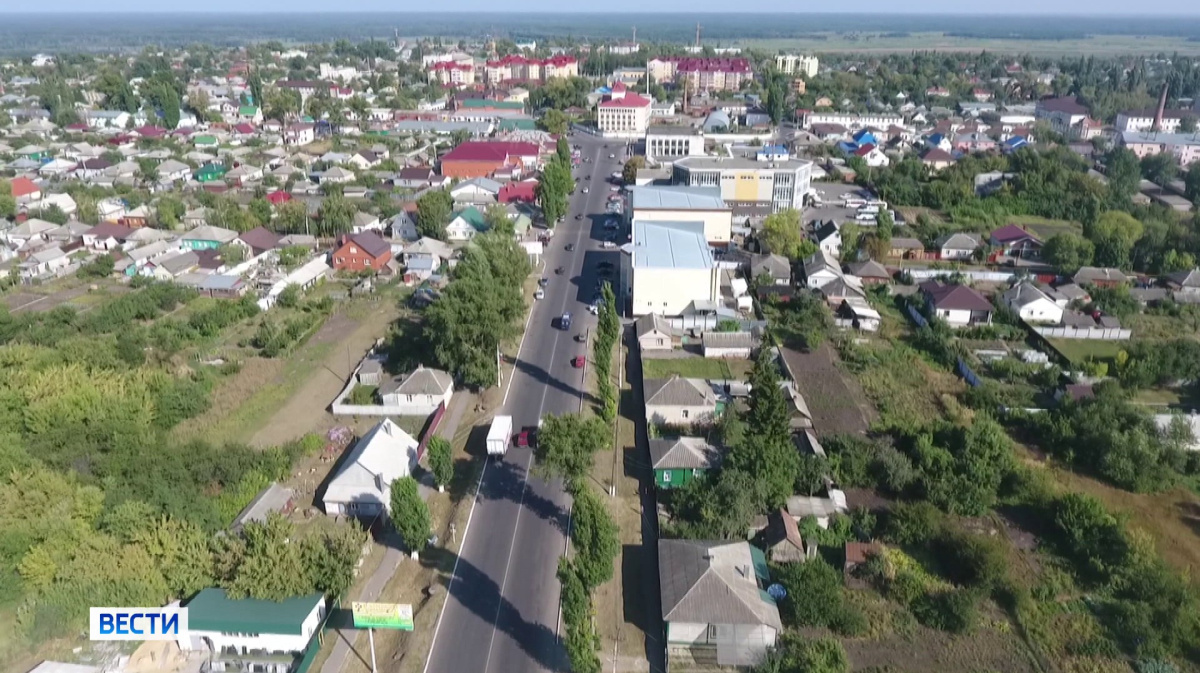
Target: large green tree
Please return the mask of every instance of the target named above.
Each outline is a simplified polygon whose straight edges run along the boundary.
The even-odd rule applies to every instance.
[[[746,421],[747,430],[741,445],[730,450],[728,461],[730,467],[744,471],[756,482],[762,510],[779,507],[792,494],[798,471],[799,455],[791,441],[789,402],[783,391],[773,350],[765,344],[761,348],[750,377],[751,391]]]
[[[614,561],[621,549],[618,529],[603,502],[591,488],[583,487],[574,492],[571,535],[575,550],[574,566],[580,578],[589,590],[597,587],[612,578],[614,570]]]
[[[574,414],[546,415],[539,431],[535,454],[537,461],[537,471],[549,477],[562,477],[566,483],[569,491],[578,492],[583,486],[583,481],[590,472],[594,454],[598,451],[609,449],[611,442],[611,432],[602,420],[595,417],[587,418]]]
[[[410,475],[392,482],[390,502],[392,522],[405,545],[411,552],[422,552],[427,545],[432,529],[431,519],[427,504],[420,496],[417,482]]]
[[[448,192],[441,190],[431,190],[420,197],[417,202],[417,232],[422,236],[444,240],[445,236],[445,227],[450,223],[453,206],[453,200]]]
[[[800,213],[793,209],[787,209],[770,215],[765,218],[759,237],[760,241],[770,252],[794,259],[799,258],[803,252]]]
[[[1063,232],[1053,236],[1043,245],[1042,255],[1043,259],[1061,273],[1072,274],[1082,266],[1091,264],[1095,251],[1095,245],[1089,240],[1073,232]]]

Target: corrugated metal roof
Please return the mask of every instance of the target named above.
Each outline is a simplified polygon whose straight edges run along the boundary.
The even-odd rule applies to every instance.
[[[222,588],[208,588],[202,590],[187,603],[189,628],[194,631],[283,635],[302,635],[303,621],[323,599],[322,594],[316,593],[287,599],[279,602],[259,599],[230,599]]]
[[[674,186],[638,186],[632,188],[632,206],[635,212],[639,209],[694,210],[730,210],[721,197],[719,187],[693,187],[677,185]]]
[[[633,251],[632,264],[636,268],[710,269],[715,266],[711,251],[704,236],[704,224],[700,222],[644,222],[635,220],[633,224]]]
[[[663,621],[710,624],[764,624],[781,631],[782,627],[777,606],[758,586],[757,570],[760,565],[747,542],[679,540],[659,540],[659,567]]]

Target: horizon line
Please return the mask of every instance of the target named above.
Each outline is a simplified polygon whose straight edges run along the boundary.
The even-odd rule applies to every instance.
[[[760,15],[853,16],[867,14],[878,17],[901,16],[974,17],[1045,18],[1049,17],[1092,18],[1122,18],[1138,20],[1159,19],[1200,19],[1200,9],[1190,14],[1181,14],[1177,11],[1158,14],[1093,11],[1074,13],[1057,10],[1045,12],[1025,11],[1007,13],[993,11],[971,12],[950,12],[931,10],[881,12],[865,10],[829,11],[769,11],[765,10],[745,11],[705,10],[651,11],[627,9],[606,12],[562,9],[553,11],[535,10],[483,11],[464,9],[406,11],[382,9],[345,9],[334,11],[305,9],[247,10],[229,8],[222,10],[195,9],[151,10],[121,9],[108,11],[55,9],[32,12],[0,10],[0,15],[29,17],[70,15],[77,16],[135,16],[224,15],[228,14],[269,16],[288,15],[352,15],[357,14],[424,15],[534,15],[548,16],[569,15],[617,16],[624,15],[664,16],[723,15],[752,16]]]

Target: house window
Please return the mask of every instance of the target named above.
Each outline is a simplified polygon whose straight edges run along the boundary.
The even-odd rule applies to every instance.
[[[707,637],[710,642],[717,640],[717,625],[713,624],[709,624],[707,628]]]
[[[685,409],[683,410],[682,411],[682,417],[686,419],[689,417],[689,411]]]
[[[350,251],[351,254],[357,254],[358,251],[357,250],[354,246],[351,246]]]
[[[671,472],[668,470],[664,470],[662,474],[662,481],[665,483],[671,483]]]
[[[699,477],[701,473],[701,469],[693,469],[692,472],[692,476],[695,477]]]

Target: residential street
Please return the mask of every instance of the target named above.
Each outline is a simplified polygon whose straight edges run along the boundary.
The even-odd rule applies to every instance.
[[[481,478],[479,495],[464,533],[464,541],[425,671],[429,673],[563,671],[568,667],[558,636],[559,583],[555,577],[559,557],[564,554],[571,502],[559,482],[548,483],[530,474],[533,458],[530,448],[513,448],[501,460],[489,459]],[[579,186],[565,220],[558,226],[545,254],[546,298],[536,301],[500,413],[513,416],[516,428],[535,426],[544,415],[578,412],[584,383],[583,370],[572,367],[571,358],[587,353],[587,344],[576,341],[575,336],[595,327],[596,320],[586,309],[595,294],[595,265],[605,257],[615,263],[620,250],[599,248],[605,204],[610,192],[605,179],[620,168],[625,144],[596,138],[580,133],[571,139],[590,160],[574,171]],[[560,330],[558,318],[568,310],[573,318],[570,330]],[[566,244],[574,244],[574,251],[565,251]]]

